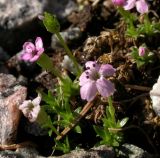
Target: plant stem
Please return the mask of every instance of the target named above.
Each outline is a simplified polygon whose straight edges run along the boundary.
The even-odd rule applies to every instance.
[[[54,67],[52,62],[48,55],[47,54],[43,53],[37,61],[37,64],[44,69],[51,72],[53,74],[57,77],[63,82],[64,80],[62,76],[58,70],[58,69],[55,68],[57,67]]]
[[[72,53],[67,45],[59,32],[56,32],[56,35],[60,42],[64,48],[66,52],[73,62],[77,70],[77,75],[80,76],[81,72],[81,71],[80,67],[75,58],[72,54]]]
[[[57,136],[56,139],[57,140],[63,139],[61,138],[63,137],[72,129],[76,126],[79,122],[86,114],[91,108],[94,104],[93,104],[97,97],[97,94],[96,96],[93,100],[93,101],[87,103],[83,108],[79,115],[70,125],[70,126],[67,127],[60,133],[61,134]]]

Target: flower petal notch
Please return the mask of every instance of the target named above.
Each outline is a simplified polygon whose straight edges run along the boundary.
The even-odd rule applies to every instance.
[[[88,101],[92,101],[98,92],[102,97],[108,97],[112,95],[113,94],[115,90],[114,86],[112,82],[106,79],[106,77],[112,76],[114,74],[115,70],[112,66],[113,65],[107,64],[103,64],[101,65],[94,61],[89,61],[85,64],[86,70],[81,75],[79,79],[79,85],[81,86],[80,91],[81,98]]]
[[[26,42],[23,44],[23,48],[21,56],[20,54],[20,59],[25,61],[34,62],[38,60],[41,55],[44,51],[43,45],[43,41],[42,41],[41,37],[37,37],[35,41],[35,44],[34,44],[31,42]]]
[[[153,109],[158,116],[160,116],[160,87],[159,89],[160,85],[160,75],[157,81],[158,82],[154,84],[151,91],[150,92],[150,97],[152,101],[152,105]]]

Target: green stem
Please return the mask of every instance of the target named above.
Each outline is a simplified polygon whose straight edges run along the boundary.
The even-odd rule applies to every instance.
[[[115,110],[113,106],[112,99],[112,97],[110,95],[108,98],[109,110],[109,112],[114,123],[116,124],[115,114]]]
[[[148,35],[152,35],[153,31],[152,33],[151,24],[151,23],[147,14],[145,14],[144,17],[144,22],[145,30]]]
[[[118,10],[120,14],[121,14],[125,21],[128,26],[128,29],[132,31],[134,34],[134,38],[137,38],[138,34],[137,35],[137,31],[134,25],[134,20],[135,22],[136,17],[129,12],[125,10],[121,7],[118,7]]]
[[[37,63],[39,66],[48,71],[49,71],[57,77],[62,81],[64,81],[63,76],[62,78],[60,71],[59,73],[58,69],[56,69],[53,65],[52,61],[50,60],[49,56],[44,53],[43,53],[38,60]]]
[[[114,106],[112,104],[112,99],[110,95],[108,98],[108,103],[110,107]]]
[[[57,32],[55,33],[60,42],[66,51],[69,57],[70,57],[74,64],[77,70],[77,72],[78,74],[76,75],[80,76],[81,72],[81,71],[80,67],[75,58],[72,54],[72,53],[67,45],[59,32]]]

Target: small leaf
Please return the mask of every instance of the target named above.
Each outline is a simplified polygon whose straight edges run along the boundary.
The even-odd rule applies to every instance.
[[[106,135],[104,129],[101,128],[97,126],[93,126],[94,129],[98,136],[99,136],[104,139]]]
[[[53,15],[49,13],[45,12],[44,15],[43,23],[46,28],[48,32],[55,33],[60,32],[60,25],[56,17]]]
[[[44,53],[43,53],[40,57],[37,62],[38,65],[44,69],[50,71],[52,71],[53,67],[53,64],[49,57],[49,56]]]
[[[77,125],[74,130],[77,131],[75,132],[81,134],[82,132],[81,127],[78,125]]]
[[[128,122],[129,118],[127,117],[125,118],[123,118],[120,122],[120,126],[122,127]]]

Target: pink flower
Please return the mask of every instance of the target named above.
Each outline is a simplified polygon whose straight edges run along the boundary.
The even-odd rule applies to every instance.
[[[21,56],[20,55],[21,60],[33,62],[37,60],[44,51],[42,39],[39,37],[37,37],[35,41],[35,45],[31,42],[25,42],[23,46],[23,50]]]
[[[113,4],[119,6],[123,6],[125,4],[126,0],[112,0]]]
[[[85,65],[87,69],[87,70],[82,73],[79,79],[79,85],[81,86],[80,91],[81,98],[88,101],[92,101],[96,95],[97,91],[98,92],[104,97],[108,97],[113,94],[115,90],[114,86],[110,81],[105,78],[107,76],[111,76],[114,74],[115,70],[112,66],[113,65],[106,64],[102,64],[102,65],[95,63],[97,62],[92,61],[88,61]]]
[[[138,50],[139,57],[140,56],[144,56],[146,52],[146,48],[142,46],[140,46]]]
[[[23,102],[24,103],[20,105],[19,108],[22,112],[24,115],[24,116],[28,118],[30,122],[32,122],[36,121],[37,118],[40,111],[40,107],[41,97],[39,93],[38,95],[35,99],[31,101],[32,100],[27,100]]]
[[[148,5],[146,1],[144,0],[127,0],[125,5],[123,6],[125,10],[130,10],[135,7],[136,7],[137,11],[142,14],[149,12],[148,11]]]

